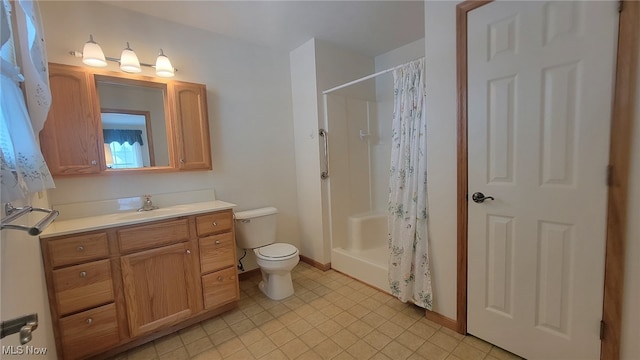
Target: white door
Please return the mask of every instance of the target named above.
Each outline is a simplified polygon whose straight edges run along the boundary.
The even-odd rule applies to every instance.
[[[552,1],[548,2],[505,2],[497,1],[468,12],[468,174],[469,178],[468,235],[468,332],[528,359],[598,359],[600,352],[599,326],[602,312],[605,247],[607,186],[606,182],[618,19],[617,2]],[[477,203],[471,199],[476,191],[496,199]]]

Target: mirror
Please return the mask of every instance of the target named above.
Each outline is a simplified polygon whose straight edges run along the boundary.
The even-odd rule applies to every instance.
[[[108,171],[113,170],[158,167],[165,167],[170,166],[169,155],[169,145],[167,133],[167,108],[166,100],[167,88],[166,84],[99,75],[95,75],[96,87],[99,99],[103,133],[105,158]]]

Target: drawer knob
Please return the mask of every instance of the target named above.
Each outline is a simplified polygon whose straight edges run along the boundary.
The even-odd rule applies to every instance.
[[[86,324],[91,325],[93,323],[93,319],[91,318],[89,318],[86,320]]]
[[[212,224],[214,226],[218,226],[218,225],[216,221],[213,221]]]
[[[220,245],[221,244],[220,240],[216,240],[215,243],[216,245]]]
[[[188,248],[186,251],[186,254],[191,254],[191,252]]]
[[[221,282],[222,280],[223,282],[223,277],[222,276],[218,276],[217,279],[217,280]]]
[[[85,278],[87,275],[86,271],[81,271],[79,274],[81,278]]]
[[[84,246],[81,245],[77,247],[77,251],[80,252],[84,251]]]

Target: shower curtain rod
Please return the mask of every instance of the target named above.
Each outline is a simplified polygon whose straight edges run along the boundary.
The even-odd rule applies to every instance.
[[[323,95],[325,95],[331,92],[350,86],[358,83],[375,77],[392,71],[407,64],[418,60],[422,58],[420,58],[410,62],[387,69],[361,78],[335,87],[327,90],[323,91]]]

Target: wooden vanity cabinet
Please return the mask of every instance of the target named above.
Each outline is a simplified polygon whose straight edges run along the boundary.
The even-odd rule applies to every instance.
[[[59,357],[63,359],[82,359],[99,355],[112,355],[234,308],[239,300],[239,290],[236,266],[235,240],[231,209],[214,212],[181,217],[78,234],[41,239],[51,312]]]

